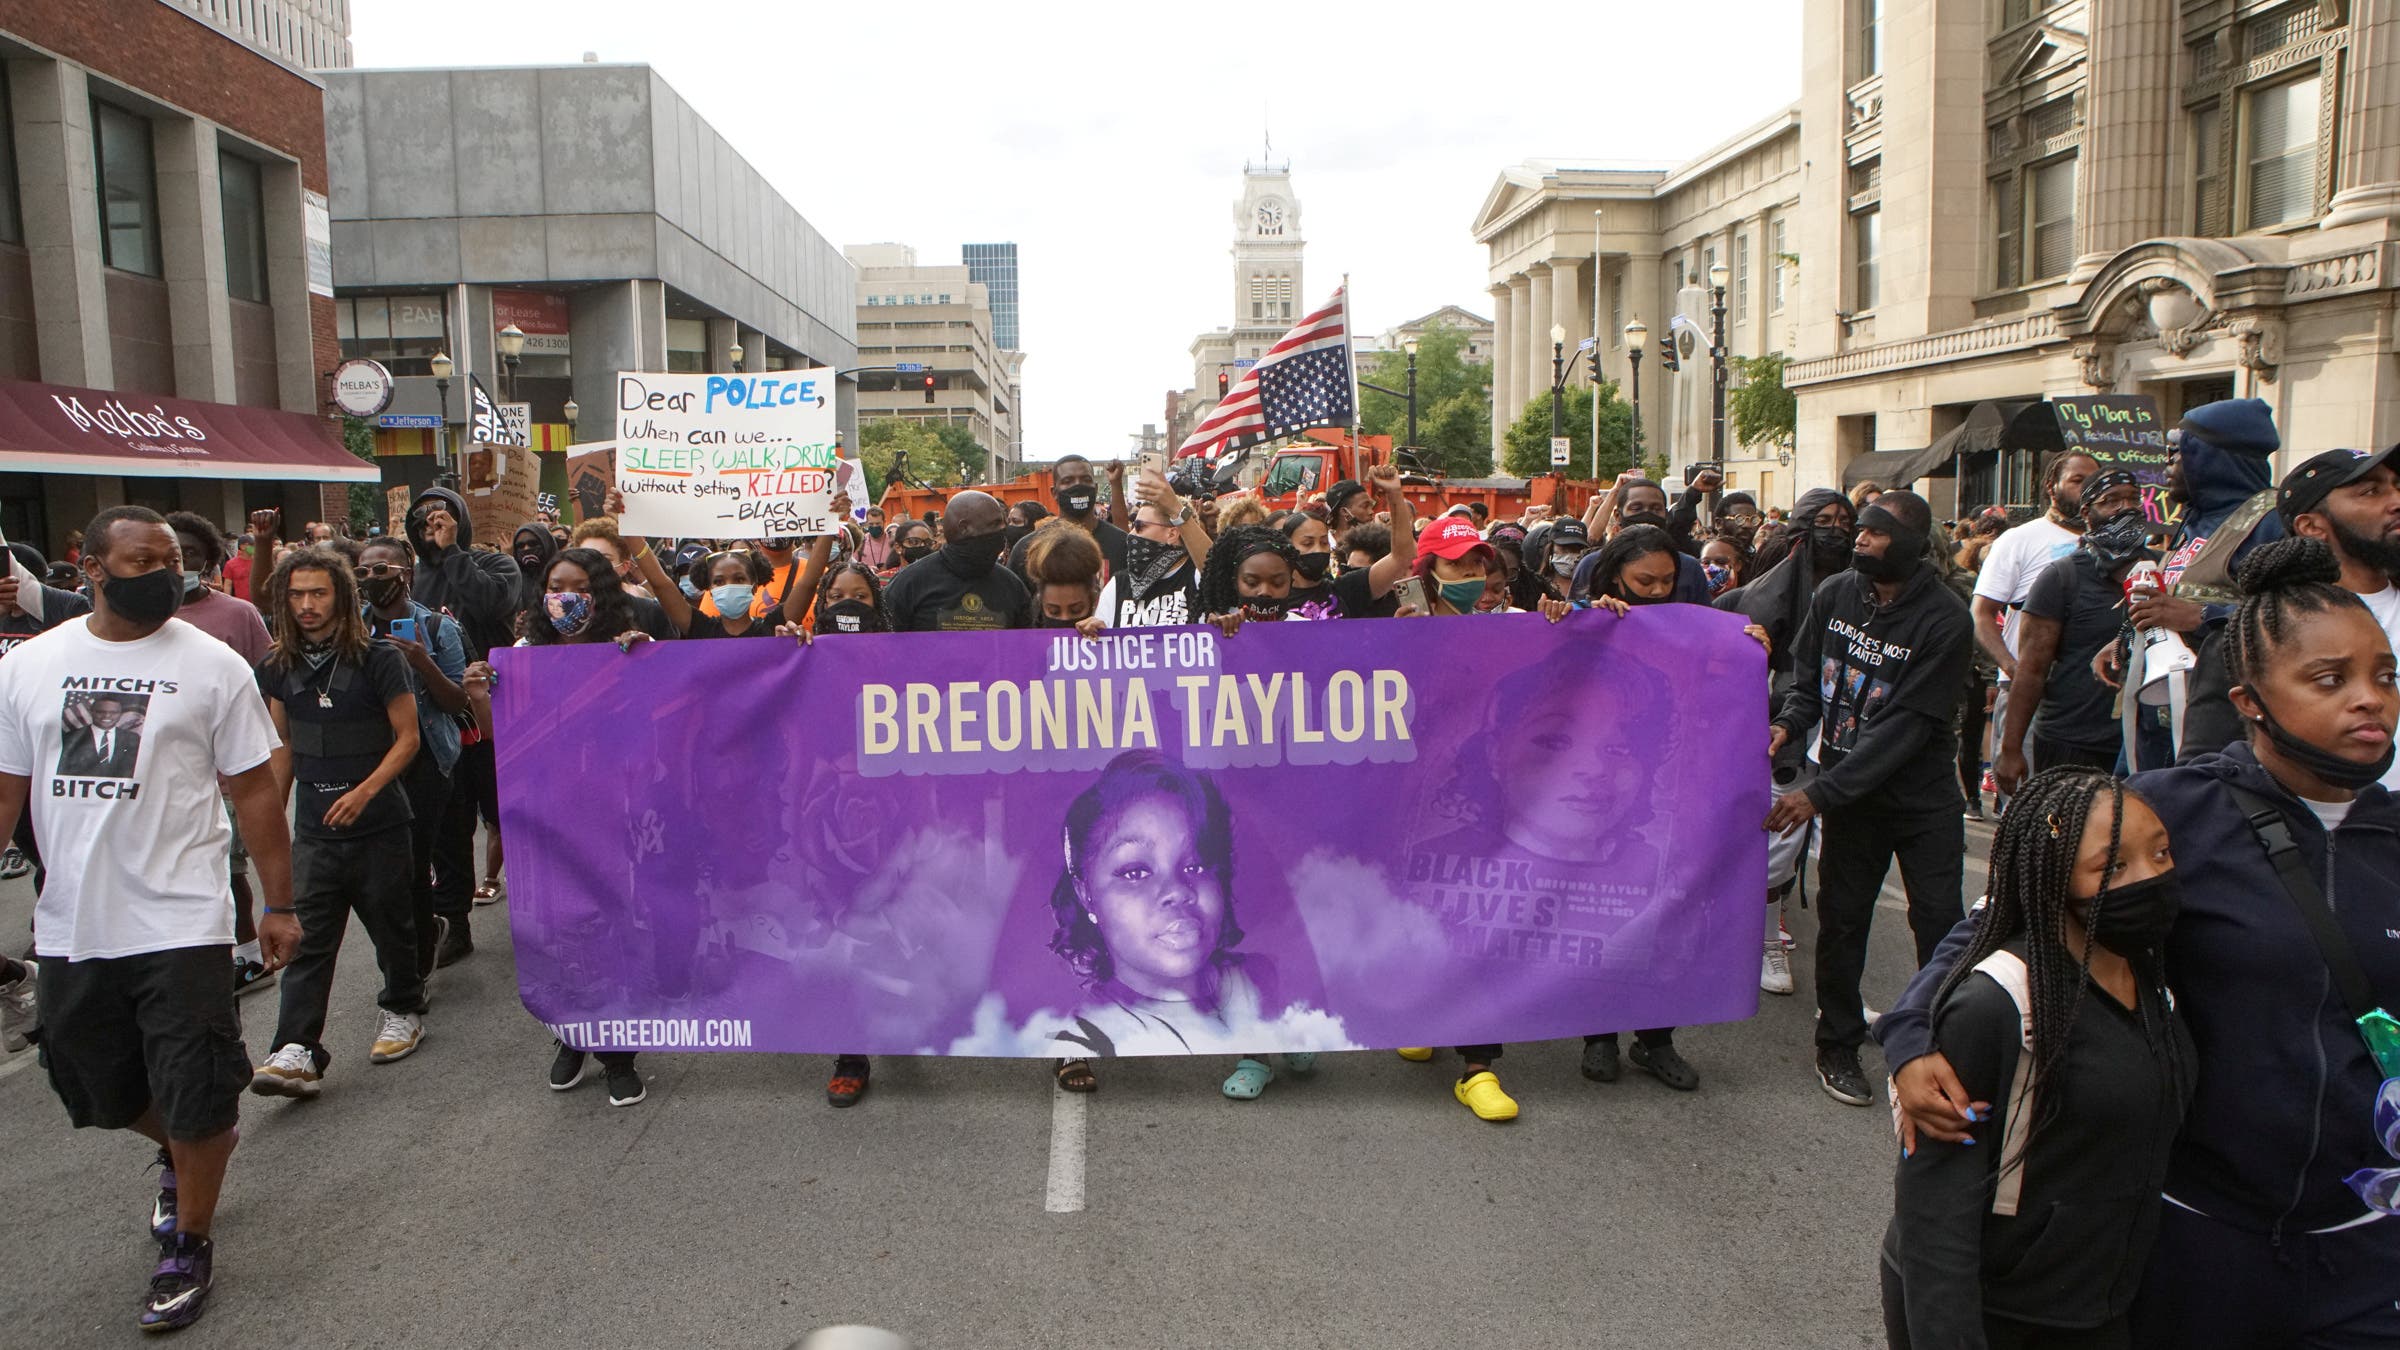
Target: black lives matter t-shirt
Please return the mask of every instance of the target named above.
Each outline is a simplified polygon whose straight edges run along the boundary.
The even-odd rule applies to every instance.
[[[407,697],[414,717],[414,687],[405,661],[394,647],[380,640],[371,643],[363,660],[331,659],[313,668],[304,657],[296,657],[289,672],[271,662],[260,667],[257,681],[266,698],[282,703],[291,743],[297,832],[308,836],[350,838],[406,824],[413,818],[398,778],[393,779],[349,827],[333,828],[323,824],[327,808],[373,774],[389,747],[391,726],[387,708],[392,699]]]
[[[882,602],[894,632],[990,631],[1031,627],[1033,606],[1029,589],[1012,571],[999,565],[980,578],[963,577],[938,554],[904,567],[886,586]]]

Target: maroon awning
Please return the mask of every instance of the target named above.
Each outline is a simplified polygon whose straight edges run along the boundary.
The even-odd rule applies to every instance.
[[[380,471],[346,451],[329,419],[271,409],[17,381],[0,381],[0,471],[153,477],[379,482]]]

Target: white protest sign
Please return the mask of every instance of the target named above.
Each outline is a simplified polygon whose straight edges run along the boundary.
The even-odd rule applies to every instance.
[[[816,370],[750,374],[619,373],[615,482],[625,498],[625,531],[646,536],[741,539],[820,535],[836,528],[830,508],[837,461],[832,372]]]

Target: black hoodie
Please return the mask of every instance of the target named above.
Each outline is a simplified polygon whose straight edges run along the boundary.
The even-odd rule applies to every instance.
[[[406,533],[418,559],[412,598],[431,609],[446,612],[460,622],[471,660],[484,658],[492,649],[510,646],[515,640],[514,625],[519,606],[520,571],[512,557],[496,552],[477,552],[463,545],[472,540],[472,518],[462,497],[448,488],[432,487],[419,494],[406,520]],[[444,506],[458,522],[457,545],[438,549],[424,537],[418,507],[430,501]]]
[[[1799,743],[1822,724],[1818,775],[1806,791],[1820,811],[1863,806],[1898,818],[1956,815],[1963,807],[1956,771],[1955,708],[1972,660],[1972,621],[1969,612],[1929,565],[1921,562],[1890,606],[1878,606],[1871,581],[1853,569],[1833,575],[1818,586],[1793,648],[1794,680],[1776,720]]]
[[[510,551],[512,558],[519,558],[530,550],[537,556],[537,563],[529,572],[519,563],[521,577],[517,603],[519,610],[530,609],[540,603],[544,574],[548,564],[562,551],[556,537],[544,522],[535,521],[522,524],[512,537]],[[534,544],[529,550],[524,545],[530,536]]]

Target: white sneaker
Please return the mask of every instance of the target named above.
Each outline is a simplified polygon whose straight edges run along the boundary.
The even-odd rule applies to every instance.
[[[30,1043],[28,1034],[38,1027],[39,1019],[36,1001],[36,963],[29,959],[19,962],[25,967],[25,974],[16,981],[0,987],[0,1052],[13,1053],[24,1050]]]
[[[296,1042],[279,1047],[255,1072],[250,1087],[255,1095],[313,1099],[320,1092],[322,1075],[310,1051]]]
[[[1765,940],[1759,988],[1765,993],[1788,996],[1794,993],[1794,983],[1788,956],[1780,940]]]
[[[382,1013],[380,1027],[370,1053],[370,1062],[379,1064],[390,1063],[407,1057],[419,1048],[424,1035],[421,1015],[411,1013],[398,1013],[386,1010]]]

